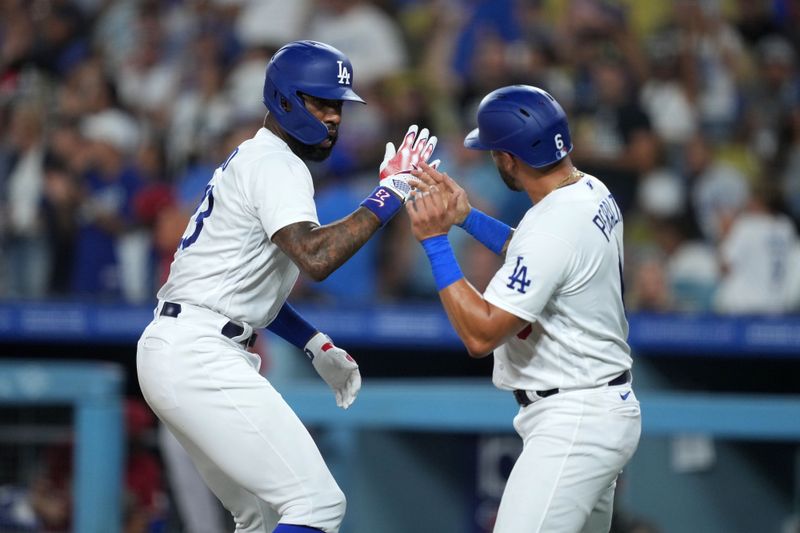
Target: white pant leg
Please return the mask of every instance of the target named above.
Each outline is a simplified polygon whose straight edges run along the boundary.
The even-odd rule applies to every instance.
[[[189,533],[219,533],[224,530],[224,520],[222,508],[217,498],[210,490],[193,463],[191,458],[169,429],[162,423],[159,428],[159,446],[166,468],[168,479],[177,510],[184,528]]]
[[[616,478],[602,494],[589,516],[580,533],[608,533],[611,527],[616,486]]]
[[[521,409],[514,421],[515,428],[523,439],[523,450],[512,470],[501,500],[494,533],[576,533],[581,531],[601,498],[608,497],[608,491],[620,471],[632,456],[638,444],[641,426],[639,404],[632,392],[623,399],[619,393],[630,391],[629,385],[584,391],[562,392]]]
[[[272,532],[277,525],[280,518],[275,510],[266,502],[262,500],[241,486],[224,472],[215,466],[213,462],[195,445],[185,436],[176,429],[172,428],[168,433],[174,433],[176,440],[181,443],[183,448],[192,452],[185,452],[191,460],[196,461],[202,471],[196,470],[204,485],[212,488],[213,495],[223,502],[237,502],[237,506],[232,513],[235,519],[235,532],[240,533],[251,533]],[[194,533],[191,529],[188,533]],[[223,530],[218,528],[218,532]]]
[[[239,531],[265,531],[263,503],[274,509],[285,523],[310,526],[329,532],[337,532],[345,510],[345,498],[329,471],[309,433],[280,395],[258,372],[258,358],[211,328],[194,326],[187,320],[159,317],[142,333],[137,352],[137,367],[141,389],[150,406],[181,442],[210,487],[233,515]]]

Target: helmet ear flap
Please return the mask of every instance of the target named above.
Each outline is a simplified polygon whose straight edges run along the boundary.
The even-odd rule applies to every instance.
[[[285,96],[281,95],[279,101],[280,101],[280,105],[284,112],[291,112],[292,106],[291,104]]]

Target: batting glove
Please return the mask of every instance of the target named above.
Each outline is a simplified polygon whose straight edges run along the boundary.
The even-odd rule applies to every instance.
[[[377,216],[382,226],[392,218],[407,199],[412,189],[408,181],[414,178],[409,171],[417,167],[420,161],[428,162],[437,144],[437,137],[431,136],[428,128],[418,131],[418,125],[412,125],[407,132],[398,150],[392,142],[387,142],[383,161],[379,170],[379,186],[361,204]],[[435,168],[441,162],[438,160],[430,164]]]
[[[420,161],[428,162],[437,144],[437,136],[430,137],[430,131],[425,127],[418,135],[418,125],[411,125],[398,150],[392,142],[387,142],[383,161],[380,166],[379,177],[382,183],[386,179],[398,174],[402,175],[417,167]]]
[[[335,394],[337,405],[346,410],[354,401],[361,386],[361,378],[358,365],[352,357],[345,351],[335,346],[330,338],[321,332],[317,332],[306,344],[304,350],[307,356],[312,360],[312,364],[317,372],[331,388]]]

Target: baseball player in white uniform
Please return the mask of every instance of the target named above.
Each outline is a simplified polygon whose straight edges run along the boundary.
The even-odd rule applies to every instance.
[[[490,151],[499,172],[509,189],[526,192],[534,203],[515,230],[469,206],[464,190],[446,175],[424,165],[414,175],[426,174],[437,183],[406,204],[414,233],[428,253],[441,300],[452,324],[472,357],[483,357],[494,352],[493,382],[497,387],[511,391],[521,407],[513,425],[523,440],[523,450],[512,471],[499,506],[494,532],[501,533],[608,533],[617,475],[635,452],[640,436],[640,406],[631,388],[631,360],[622,295],[623,221],[615,200],[601,180],[575,169],[568,154],[572,148],[566,117],[560,105],[547,93],[535,87],[520,85],[501,88],[485,96],[478,109],[478,127],[465,138],[465,147]],[[462,276],[446,236],[451,224],[458,224],[497,254],[505,255],[504,263],[482,295]]]
[[[168,279],[159,292],[154,318],[140,337],[137,354],[138,381],[149,405],[187,451],[209,487],[233,515],[237,532],[337,532],[345,511],[345,497],[331,475],[309,433],[278,392],[259,373],[260,357],[248,351],[258,328],[266,327],[306,351],[319,375],[331,386],[339,406],[346,409],[356,398],[361,382],[358,366],[350,356],[303,319],[286,301],[301,270],[315,280],[324,279],[358,250],[383,225],[400,209],[409,191],[407,170],[430,157],[437,139],[412,125],[397,151],[390,142],[381,168],[379,185],[352,214],[336,222],[320,227],[316,213],[312,178],[304,160],[322,161],[334,146],[344,100],[364,102],[352,89],[352,64],[339,50],[316,41],[291,42],[275,53],[267,67],[263,94],[268,111],[263,128],[242,144],[216,170],[176,252]]]

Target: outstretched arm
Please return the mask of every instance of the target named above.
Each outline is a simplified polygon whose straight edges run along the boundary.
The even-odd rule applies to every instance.
[[[430,158],[437,142],[436,136],[430,137],[427,128],[419,132],[417,126],[412,124],[397,151],[392,143],[387,143],[384,159],[380,167],[378,187],[364,200],[356,211],[338,221],[322,226],[309,222],[299,222],[280,229],[272,237],[273,242],[292,259],[301,270],[317,282],[323,280],[356,253],[377,230],[388,222],[401,208],[411,189],[409,171]],[[439,163],[434,161],[433,168]]]
[[[435,187],[426,194],[413,196],[411,201],[406,205],[415,237],[421,242],[429,258],[441,301],[452,325],[472,357],[483,357],[505,342],[510,337],[524,328],[526,321],[486,301],[483,297],[462,275],[446,235],[451,223],[445,201],[447,194]]]
[[[286,226],[274,234],[272,240],[307,275],[316,281],[322,281],[354,255],[380,227],[377,217],[364,207],[359,207],[356,211],[338,221],[321,226],[308,222],[300,222]]]

